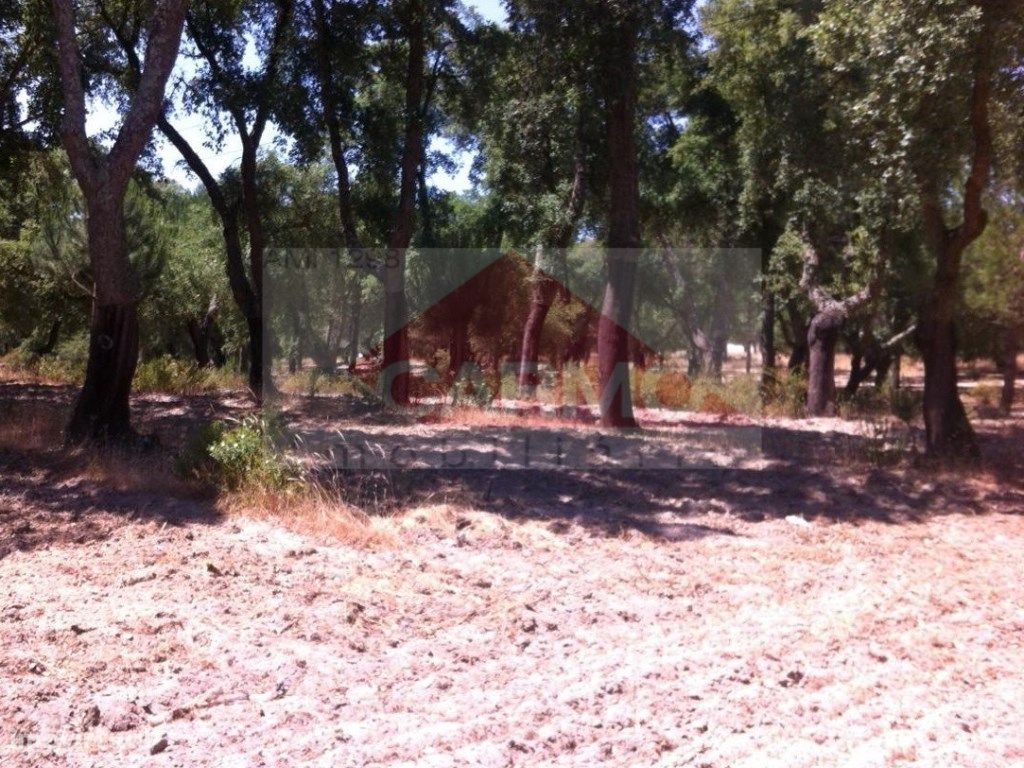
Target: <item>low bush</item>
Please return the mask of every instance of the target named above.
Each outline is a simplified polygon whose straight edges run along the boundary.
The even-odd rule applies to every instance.
[[[221,389],[236,389],[244,386],[240,376],[236,372],[226,368],[199,367],[194,361],[181,359],[169,356],[164,356],[144,361],[138,365],[133,383],[134,391],[141,393],[163,393],[183,395],[189,395]]]
[[[669,371],[658,376],[655,384],[654,391],[656,402],[662,407],[673,409],[682,409],[688,407],[691,401],[692,382],[687,376],[679,372]]]
[[[271,416],[247,416],[236,422],[219,421],[208,424],[192,438],[176,462],[176,470],[185,478],[207,484],[215,488],[235,491],[244,489],[285,490],[298,484],[299,474],[296,467],[282,453],[283,433],[279,420]]]

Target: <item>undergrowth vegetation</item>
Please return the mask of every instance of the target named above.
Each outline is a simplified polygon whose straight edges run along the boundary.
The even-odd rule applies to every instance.
[[[247,416],[237,421],[214,421],[204,426],[188,443],[176,462],[176,470],[185,478],[214,488],[232,491],[258,489],[273,491],[283,491],[298,485],[302,479],[298,467],[284,456],[284,431],[280,418],[265,414]]]

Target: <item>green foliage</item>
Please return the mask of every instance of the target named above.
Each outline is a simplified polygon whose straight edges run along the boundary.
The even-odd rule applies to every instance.
[[[964,352],[968,357],[1000,360],[1003,354],[1004,337],[1007,332],[1024,334],[1024,215],[1021,211],[1021,196],[1005,192],[990,204],[991,220],[983,235],[972,245],[965,258],[962,323],[966,330]]]
[[[247,416],[236,422],[212,422],[203,427],[190,441],[176,462],[177,472],[186,478],[207,484],[215,488],[233,491],[249,489],[286,490],[296,483],[299,475],[296,467],[285,458],[280,449],[283,433],[281,422],[273,416]]]
[[[225,368],[199,367],[193,360],[184,360],[166,355],[141,362],[138,366],[133,383],[134,391],[183,395],[227,389],[241,389],[245,387],[241,374]]]
[[[84,333],[78,333],[58,344],[53,352],[44,355],[34,351],[31,337],[2,358],[2,363],[8,369],[59,384],[79,384],[84,380],[88,348],[88,336]]]

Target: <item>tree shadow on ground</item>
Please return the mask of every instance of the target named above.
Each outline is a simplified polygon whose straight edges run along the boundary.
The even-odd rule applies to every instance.
[[[517,465],[498,469],[421,468],[366,471],[325,463],[320,470],[323,478],[347,492],[356,504],[372,507],[389,491],[395,507],[443,502],[465,504],[516,519],[570,521],[605,535],[634,530],[658,539],[675,541],[717,533],[734,533],[727,523],[730,517],[752,522],[796,516],[809,520],[856,523],[870,521],[894,524],[916,523],[947,514],[1024,513],[1024,488],[1012,466],[948,471],[916,467],[906,458],[895,466],[875,466],[865,456],[875,456],[876,438],[779,427],[765,429],[753,456],[718,456],[719,466],[579,468]],[[484,430],[452,431],[396,436],[399,455],[427,455],[441,441],[447,451],[460,450],[459,444],[474,446],[502,438]],[[722,526],[697,525],[690,518],[723,513]],[[503,449],[508,455],[521,448],[523,434],[503,438],[517,447]],[[637,440],[666,439],[666,430],[645,433]],[[487,458],[487,449],[471,446],[471,458]],[[732,442],[730,448],[749,446],[749,434]],[[350,444],[356,440],[357,428],[345,431]],[[377,433],[363,437],[380,442],[383,436]],[[667,432],[667,439],[681,439],[678,433]],[[998,440],[1012,440],[1015,436],[1000,434]],[[529,430],[536,441],[538,433],[552,430]],[[589,439],[597,441],[602,433],[594,432]],[[984,434],[986,450],[993,448]]]
[[[677,541],[735,533],[732,521],[755,522],[792,516],[834,522],[914,523],[951,513],[1024,513],[1024,426],[1018,420],[985,425],[979,430],[986,461],[984,467],[944,472],[915,466],[914,460],[880,453],[878,436],[817,430],[803,422],[753,429],[726,425],[649,429],[639,433],[610,433],[580,427],[455,427],[421,425],[401,416],[389,417],[358,402],[345,398],[293,408],[292,421],[306,439],[306,452],[342,441],[349,447],[362,443],[388,457],[404,459],[380,470],[339,469],[338,456],[315,455],[312,462],[319,480],[338,488],[343,497],[372,513],[439,503],[463,504],[519,520],[548,520],[554,529],[573,523],[605,536],[633,530],[659,540]],[[212,500],[192,498],[155,487],[159,473],[147,475],[143,467],[134,485],[74,470],[60,452],[44,446],[31,450],[0,451],[0,558],[17,549],[102,538],[130,520],[150,519],[176,526],[217,521]],[[132,400],[139,428],[157,434],[167,456],[209,419],[241,416],[254,410],[244,393],[186,396],[145,395]],[[72,387],[0,383],[0,414],[65,414],[75,393]],[[476,468],[408,465],[408,455],[436,455],[461,450]],[[601,441],[626,451],[619,460],[596,451],[598,466],[591,466],[572,451],[573,440],[592,454]],[[637,465],[629,450],[649,446],[657,468]],[[527,443],[542,461],[524,461],[520,454]],[[553,461],[566,438],[565,462]],[[899,460],[894,466],[876,466],[878,458]],[[495,454],[506,468],[494,467]]]
[[[216,523],[220,518],[211,499],[177,487],[153,458],[130,462],[96,460],[47,452],[0,450],[0,561],[13,552],[103,540],[119,528],[132,522],[153,521],[162,525],[177,526]]]

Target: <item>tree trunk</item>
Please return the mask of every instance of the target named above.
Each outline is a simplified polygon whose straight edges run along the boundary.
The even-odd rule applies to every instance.
[[[193,352],[196,363],[201,368],[208,367],[210,363],[209,347],[207,335],[202,326],[201,322],[194,318],[190,318],[187,323],[187,330],[193,346]]]
[[[360,318],[362,310],[362,289],[358,274],[354,274],[353,279],[354,283],[352,291],[352,308],[351,333],[348,354],[348,368],[350,372],[355,372],[358,362],[359,354]]]
[[[601,425],[607,427],[628,428],[637,426],[633,411],[631,395],[628,335],[626,329],[632,316],[638,250],[640,246],[639,185],[634,128],[636,116],[636,19],[628,18],[615,20],[610,50],[606,52],[615,74],[608,79],[607,124],[607,148],[609,160],[609,223],[607,263],[607,280],[598,328],[598,363]]]
[[[536,269],[532,281],[532,296],[530,310],[524,328],[518,383],[520,396],[533,397],[539,384],[539,355],[542,332],[546,318],[557,294],[558,286],[553,280]]]
[[[52,0],[51,6],[56,34],[57,58],[64,112],[59,133],[74,175],[86,201],[88,250],[94,283],[89,352],[85,379],[66,431],[70,442],[120,440],[131,436],[129,394],[138,359],[139,341],[137,302],[140,293],[125,242],[123,203],[131,174],[149,138],[162,107],[166,82],[176,61],[188,0],[167,0],[152,7],[144,68],[135,66],[138,76],[123,122],[108,153],[91,144],[86,130],[86,92],[76,31],[75,4],[67,0]]]
[[[194,355],[198,367],[208,367],[211,363],[211,347],[216,331],[216,319],[219,309],[215,296],[201,320],[190,318],[187,324],[187,329],[193,345]]]
[[[877,271],[866,288],[839,301],[821,287],[819,271],[820,266],[818,250],[807,242],[805,248],[801,287],[807,294],[816,310],[807,334],[807,346],[809,359],[807,408],[811,416],[831,415],[834,411],[835,391],[835,349],[841,329],[851,314],[873,301],[879,288],[879,280]],[[876,268],[885,262],[884,252]]]
[[[385,299],[385,336],[382,367],[383,396],[387,405],[406,406],[410,401],[410,373],[408,323],[405,289],[406,252],[411,243],[414,227],[417,183],[424,153],[422,101],[425,78],[425,10],[422,0],[410,0],[406,22],[406,34],[409,50],[405,87],[405,131],[398,206],[389,240],[388,262],[384,277]]]
[[[66,435],[69,442],[121,440],[131,436],[129,397],[139,354],[139,328],[137,310],[137,280],[127,255],[121,199],[99,194],[98,199],[87,203],[87,232],[89,253],[95,279],[89,350],[85,381],[76,401]]]
[[[258,402],[262,401],[265,383],[264,378],[265,353],[264,346],[264,327],[262,315],[245,318],[248,332],[248,386],[256,397]]]
[[[924,413],[928,451],[930,455],[940,458],[977,458],[980,454],[973,429],[970,424],[958,390],[955,328],[953,322],[932,319],[922,322],[921,332],[922,342],[921,348],[925,368]]]
[[[59,337],[59,332],[63,321],[59,318],[52,323],[46,339],[35,351],[41,355],[46,355],[52,353],[56,347]]]
[[[834,411],[835,391],[835,349],[843,317],[833,312],[824,311],[817,314],[812,320],[808,334],[808,349],[809,353],[807,410],[810,415],[815,416],[833,415]]]
[[[76,400],[66,436],[71,445],[88,441],[106,442],[123,440],[132,436],[129,399],[139,353],[139,328],[136,302],[127,302],[118,304],[96,305],[93,309],[90,333],[89,354],[84,384]]]
[[[776,302],[774,294],[766,290],[764,297],[765,304],[762,330],[763,378],[768,382],[776,365],[777,356],[775,334]]]
[[[989,111],[996,65],[994,53],[995,30],[1001,10],[1000,4],[981,4],[982,22],[976,41],[973,80],[968,118],[973,146],[961,197],[962,222],[953,228],[947,226],[944,198],[948,193],[946,180],[937,175],[934,165],[916,169],[924,237],[936,265],[933,286],[918,327],[917,341],[924,357],[925,373],[924,414],[928,455],[939,459],[978,458],[981,453],[958,391],[957,376],[955,314],[962,254],[983,232],[988,222],[983,202],[995,151]]]
[[[1018,359],[1020,352],[1020,335],[1017,329],[1007,329],[1005,333],[1002,370],[1003,376],[1003,383],[1000,403],[1002,412],[1009,415],[1013,407],[1015,396],[1015,385],[1018,373]]]

